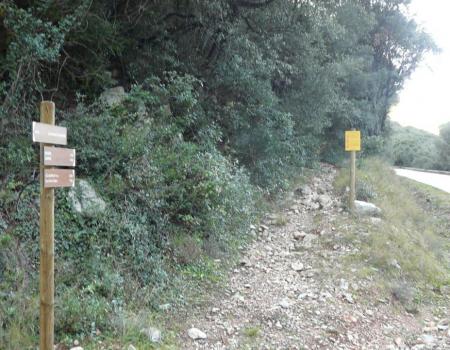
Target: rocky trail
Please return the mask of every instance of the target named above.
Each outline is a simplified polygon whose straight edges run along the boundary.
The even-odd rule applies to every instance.
[[[431,313],[415,316],[406,312],[393,297],[383,297],[377,294],[370,278],[357,278],[354,270],[345,265],[345,258],[358,250],[342,238],[342,234],[335,226],[336,220],[346,216],[339,198],[334,195],[332,185],[336,170],[331,167],[324,167],[322,175],[313,179],[311,184],[302,186],[295,194],[292,205],[280,214],[268,216],[259,227],[254,227],[255,240],[243,255],[239,264],[229,272],[227,285],[206,302],[185,314],[185,330],[179,340],[182,349],[406,349],[450,349],[450,332],[447,319],[433,317]],[[280,215],[286,220],[280,226]],[[377,219],[372,219],[374,225]]]

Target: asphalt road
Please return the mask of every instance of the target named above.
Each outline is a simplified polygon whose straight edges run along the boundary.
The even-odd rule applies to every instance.
[[[450,175],[431,173],[405,169],[400,169],[394,168],[397,175],[405,177],[434,187],[447,192],[450,193]]]

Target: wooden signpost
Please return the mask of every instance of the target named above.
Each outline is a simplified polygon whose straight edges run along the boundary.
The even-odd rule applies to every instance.
[[[356,152],[361,150],[361,131],[350,130],[352,131],[345,131],[345,151],[350,152],[351,159],[350,164],[350,187],[349,206],[350,210],[354,211],[355,206],[356,192]]]
[[[38,142],[51,144],[66,145],[67,143],[67,129],[64,127],[59,127],[52,124],[43,122],[39,123],[34,121],[32,124],[33,129],[32,132],[33,138],[33,142]]]
[[[73,187],[75,183],[75,171],[72,169],[57,169],[51,168],[53,169],[44,169],[44,187],[46,188],[69,187]]]
[[[75,150],[53,147],[54,144],[61,145],[67,145],[67,128],[55,126],[55,104],[50,101],[42,101],[40,107],[40,123],[32,122],[32,136],[33,142],[40,142],[40,350],[54,350],[54,344],[54,188],[61,187],[73,187],[75,183],[75,171],[71,169],[65,169],[53,168],[54,166],[75,167]]]
[[[44,147],[44,166],[58,166],[71,167],[75,167],[76,153],[74,149],[70,149],[53,147]]]

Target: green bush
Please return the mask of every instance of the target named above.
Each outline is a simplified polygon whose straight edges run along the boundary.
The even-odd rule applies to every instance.
[[[55,318],[59,321],[55,323],[55,331],[59,334],[69,334],[80,335],[82,338],[88,336],[95,335],[98,328],[104,330],[110,328],[110,321],[114,313],[114,302],[98,295],[95,291],[89,288],[80,289],[76,288],[61,288],[55,307]]]
[[[189,82],[188,78],[172,76],[173,80],[166,85],[160,83],[157,91],[137,86],[123,103],[110,107],[97,103],[88,106],[81,104],[76,111],[64,115],[64,124],[68,126],[70,142],[77,150],[78,176],[89,179],[107,204],[106,212],[96,217],[86,217],[74,212],[67,190],[56,190],[55,240],[56,244],[57,314],[61,321],[57,328],[58,334],[89,334],[92,324],[103,330],[113,329],[114,304],[131,304],[135,298],[145,298],[147,307],[157,306],[165,288],[170,285],[170,257],[175,257],[174,263],[193,264],[196,260],[182,261],[193,245],[189,241],[196,240],[195,255],[225,253],[230,247],[231,242],[245,235],[256,211],[255,204],[256,192],[245,171],[212,147],[184,140],[192,120],[202,115],[194,93],[173,101],[169,98],[171,93],[177,93],[177,83],[183,90]],[[12,182],[1,194],[5,199],[11,196],[14,200],[2,202],[3,210],[11,213],[7,220],[14,224],[8,232],[9,239],[2,237],[4,245],[15,243],[20,246],[22,253],[30,262],[19,269],[23,279],[36,275],[33,266],[38,266],[38,185],[35,180],[18,192]],[[4,282],[5,294],[0,301],[0,305],[17,305],[17,299],[11,297],[11,288],[21,289],[18,276],[7,262],[8,252],[3,249],[0,253],[0,276]],[[178,259],[170,253],[176,236],[188,244],[178,244]],[[2,321],[4,328],[9,329],[15,323],[20,312]],[[18,210],[5,210],[8,205]],[[36,293],[36,285],[28,291]],[[216,251],[210,249],[214,244]]]
[[[376,198],[377,194],[374,188],[371,184],[371,183],[365,180],[363,180],[357,179],[356,186],[356,199],[358,200],[365,201],[369,201]]]
[[[402,127],[396,123],[392,123],[390,134],[386,143],[385,152],[388,158],[394,165],[399,166],[420,168],[427,169],[438,169],[442,168],[440,156],[438,149],[439,137],[435,135],[422,130],[411,127]]]
[[[360,155],[362,157],[371,157],[380,155],[383,151],[385,146],[385,139],[381,135],[377,136],[368,136],[362,135],[362,151]]]

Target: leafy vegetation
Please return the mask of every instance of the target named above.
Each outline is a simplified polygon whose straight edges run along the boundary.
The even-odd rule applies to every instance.
[[[386,145],[386,153],[388,158],[394,165],[401,166],[425,169],[446,170],[450,169],[449,149],[450,133],[450,124],[441,125],[440,136],[435,135],[412,127],[402,127],[396,123],[392,123]]]
[[[448,233],[449,225],[448,221],[450,196],[445,193],[396,176],[387,164],[378,159],[369,159],[360,163],[358,170],[359,176],[372,187],[376,195],[371,201],[377,204],[383,211],[382,221],[375,223],[369,220],[355,219],[352,229],[341,228],[348,233],[348,238],[359,248],[360,252],[351,257],[351,264],[364,265],[357,270],[369,272],[390,294],[396,298],[410,311],[416,311],[423,300],[435,299],[441,296],[446,297],[446,289],[450,284],[450,257],[447,252],[450,245]],[[348,172],[342,169],[335,183],[338,190],[343,191],[348,178]]]
[[[244,335],[250,338],[253,338],[258,336],[261,330],[259,327],[249,327],[243,330]]]
[[[0,5],[0,348],[9,348],[12,341],[18,348],[30,348],[36,339],[36,269],[38,265],[37,148],[30,143],[30,122],[37,119],[39,100],[53,99],[57,107],[57,123],[69,127],[70,145],[78,149],[77,176],[89,180],[106,203],[106,213],[88,218],[76,212],[66,190],[58,191],[56,250],[58,258],[57,299],[58,326],[57,339],[96,337],[98,332],[121,332],[117,322],[128,311],[159,306],[181,275],[200,280],[215,279],[209,258],[225,255],[244,238],[263,198],[280,196],[301,167],[322,159],[337,162],[342,156],[343,129],[360,128],[367,139],[366,155],[380,150],[388,111],[405,79],[409,76],[424,53],[435,48],[430,39],[406,13],[409,0],[283,1],[270,0],[156,1],[15,1],[5,0]],[[105,89],[122,85],[127,95],[110,104],[101,95]],[[361,189],[370,196],[369,187]]]
[[[439,155],[440,163],[440,168],[444,170],[450,170],[450,122],[447,123],[440,126],[440,139],[438,142],[437,146]]]

